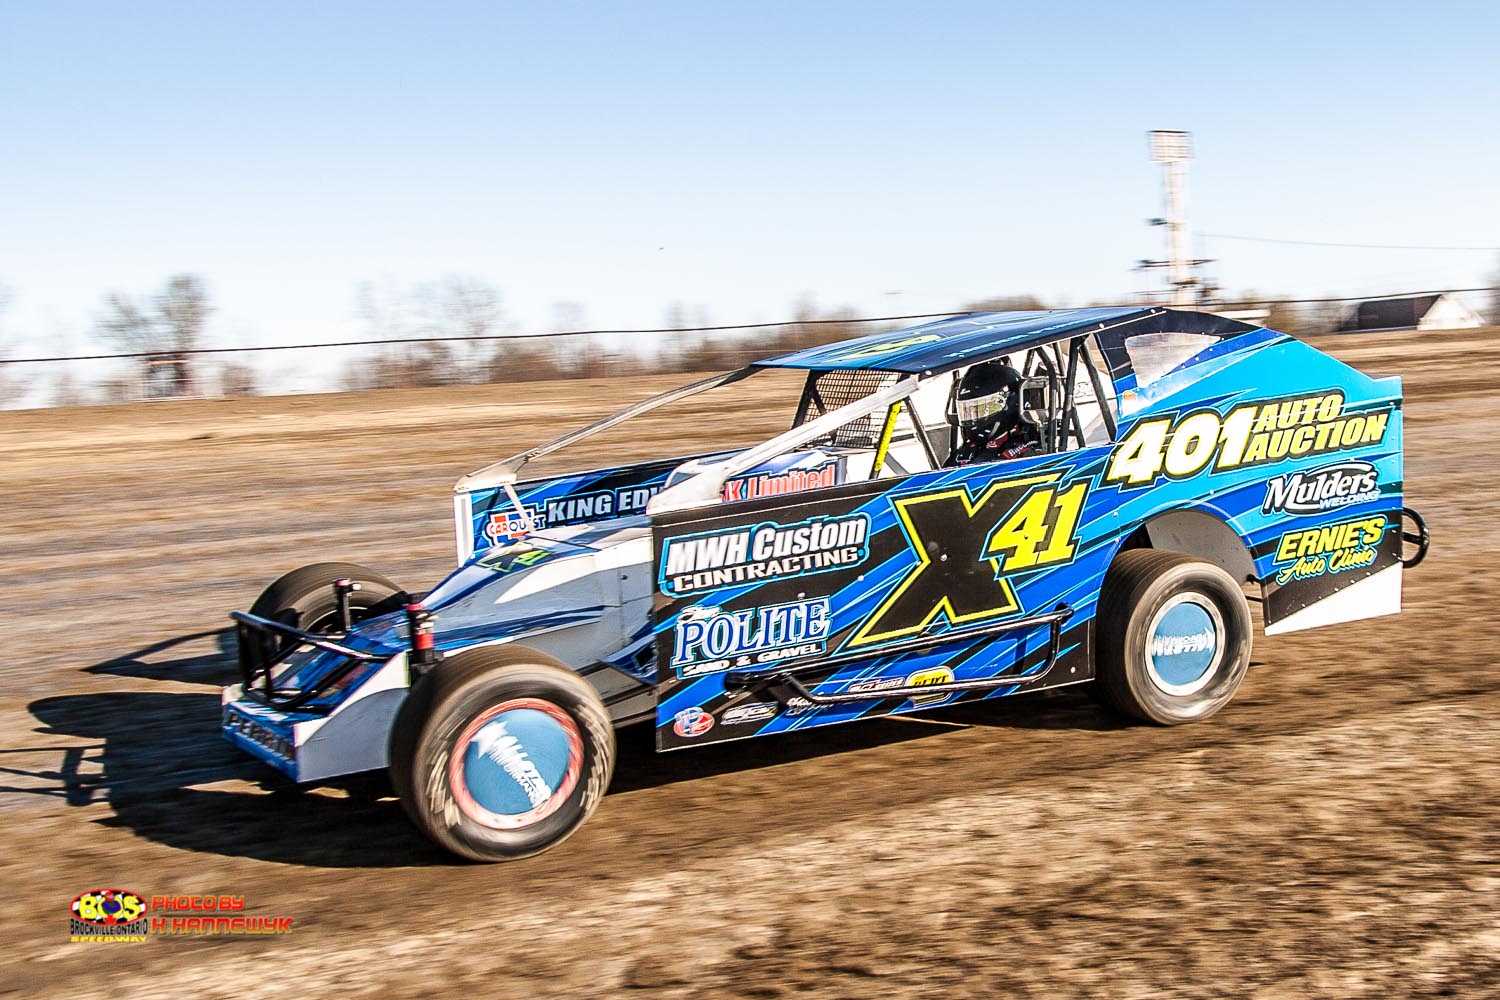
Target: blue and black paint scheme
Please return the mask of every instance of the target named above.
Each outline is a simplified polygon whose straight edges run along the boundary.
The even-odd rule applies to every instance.
[[[1400,380],[1373,379],[1286,335],[1211,316],[1162,310],[1081,310],[1070,313],[968,317],[791,355],[765,363],[820,370],[850,367],[928,374],[1089,332],[1094,338],[1113,392],[1117,427],[1109,443],[1008,462],[949,469],[656,517],[654,535],[659,748],[666,749],[893,714],[1087,681],[1093,677],[1093,632],[1101,585],[1117,552],[1162,514],[1195,511],[1224,525],[1244,545],[1264,595],[1268,627],[1399,563],[1402,503]],[[1138,378],[1130,342],[1151,335],[1201,334],[1207,346],[1163,373]],[[996,627],[1061,608],[1070,609],[1054,663],[1049,655],[1047,627],[996,632]],[[795,674],[814,695],[870,694],[867,699],[815,706],[777,686],[778,672]],[[994,685],[923,697],[914,688],[974,681]],[[824,537],[802,543],[779,540],[808,524],[822,524]],[[836,528],[863,522],[865,536],[839,537]],[[794,558],[776,563],[778,541]],[[1288,507],[1289,495],[1313,498]]]
[[[512,484],[526,516],[513,510],[507,488],[490,484],[464,492],[458,534],[470,543],[460,566],[422,601],[435,616],[435,646],[448,655],[503,642],[533,647],[589,677],[618,725],[654,713],[658,748],[671,749],[913,711],[1089,681],[1093,676],[1099,594],[1116,555],[1127,546],[1177,547],[1171,533],[1211,525],[1244,564],[1239,576],[1260,587],[1268,633],[1399,611],[1403,471],[1400,381],[1371,378],[1286,335],[1211,315],[1156,309],[1088,309],[972,315],[789,354],[751,367],[804,369],[811,379],[846,370],[939,387],[976,362],[1085,342],[1101,427],[1064,435],[1057,451],[1019,459],[859,480],[851,450],[805,445],[733,475],[693,505],[649,511],[653,498],[715,467],[716,455],[685,457]],[[225,690],[225,737],[300,781],[384,766],[389,725],[407,690],[408,622],[399,612],[357,623],[338,643],[362,659],[315,647],[293,653],[274,684],[289,691],[327,688],[292,711],[280,710],[238,687]],[[1209,627],[1189,607],[1156,625],[1166,683],[1191,684]],[[475,801],[497,772],[475,758]],[[565,779],[551,764],[540,780],[553,790]],[[517,803],[494,800],[492,810],[509,816]],[[523,713],[518,733],[544,721]]]

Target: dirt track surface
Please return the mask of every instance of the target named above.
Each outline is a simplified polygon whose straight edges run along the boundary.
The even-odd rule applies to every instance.
[[[1406,376],[1407,497],[1428,516],[1437,540],[1429,562],[1407,578],[1404,615],[1255,642],[1254,666],[1235,703],[1209,723],[1169,730],[1123,725],[1071,692],[655,757],[641,729],[625,731],[615,787],[591,822],[557,851],[506,867],[458,865],[428,846],[374,780],[301,791],[219,741],[217,689],[234,674],[216,632],[276,574],[319,558],[351,558],[425,589],[452,565],[448,489],[458,475],[675,381],[509,386],[1,414],[0,608],[0,877],[0,995],[72,997],[161,996],[656,996],[1419,997],[1500,995],[1500,683],[1495,674],[1500,331],[1460,337],[1368,336],[1319,344],[1370,373]],[[108,885],[142,894],[242,894],[248,915],[293,917],[290,937],[67,944],[67,904],[79,892]],[[735,423],[753,438],[785,418],[739,415]],[[650,428],[664,442],[682,428]]]

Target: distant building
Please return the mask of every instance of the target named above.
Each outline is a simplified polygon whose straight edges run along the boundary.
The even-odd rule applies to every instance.
[[[1433,330],[1465,329],[1486,326],[1485,321],[1478,313],[1450,294],[1430,294],[1396,298],[1369,300],[1356,304],[1339,328],[1339,332],[1355,332],[1402,329]]]

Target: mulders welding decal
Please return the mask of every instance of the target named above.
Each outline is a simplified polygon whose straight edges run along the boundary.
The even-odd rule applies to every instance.
[[[863,561],[867,553],[870,519],[865,513],[839,517],[815,517],[785,525],[774,521],[674,538],[666,541],[658,573],[658,584],[663,593],[680,596],[740,583],[763,583],[851,566]]]
[[[1324,466],[1305,472],[1295,472],[1269,480],[1261,511],[1265,513],[1277,512],[1296,515],[1309,515],[1379,499],[1379,477],[1375,465],[1364,461],[1347,461]]]
[[[1212,408],[1139,420],[1114,448],[1103,482],[1121,484],[1122,488],[1146,486],[1162,475],[1170,479],[1185,479],[1207,470],[1217,472],[1379,444],[1384,440],[1392,411],[1389,407],[1369,413],[1347,413],[1343,391],[1332,391],[1238,404],[1222,416]]]
[[[1087,484],[1082,482],[1059,488],[1056,474],[992,482],[976,499],[963,487],[893,500],[916,563],[850,639],[851,647],[893,640],[917,634],[941,616],[955,627],[1020,611],[1020,606],[1009,576],[1015,573],[1071,561],[1074,551],[1074,535]],[[935,561],[929,552],[939,542],[947,550]]]

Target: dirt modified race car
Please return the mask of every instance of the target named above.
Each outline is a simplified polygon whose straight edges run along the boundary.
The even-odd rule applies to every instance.
[[[1210,717],[1230,700],[1250,664],[1251,599],[1261,601],[1266,635],[1399,612],[1403,571],[1426,553],[1427,529],[1403,504],[1400,379],[1369,377],[1286,335],[1208,314],[1152,308],[973,314],[776,357],[674,390],[461,479],[454,490],[459,568],[419,600],[371,570],[344,563],[308,565],[274,582],[238,621],[242,682],[223,692],[222,730],[232,743],[302,783],[385,767],[410,818],[438,844],[469,859],[518,859],[561,842],[595,810],[611,779],[617,727],[650,719],[663,752],[1084,683],[1108,707],[1167,726]],[[783,432],[751,447],[539,479],[522,479],[526,465],[658,407],[719,388],[739,393],[771,371],[800,382],[800,399]],[[970,430],[1008,414],[1015,447],[970,439]],[[973,394],[979,374],[999,380],[995,392]]]

